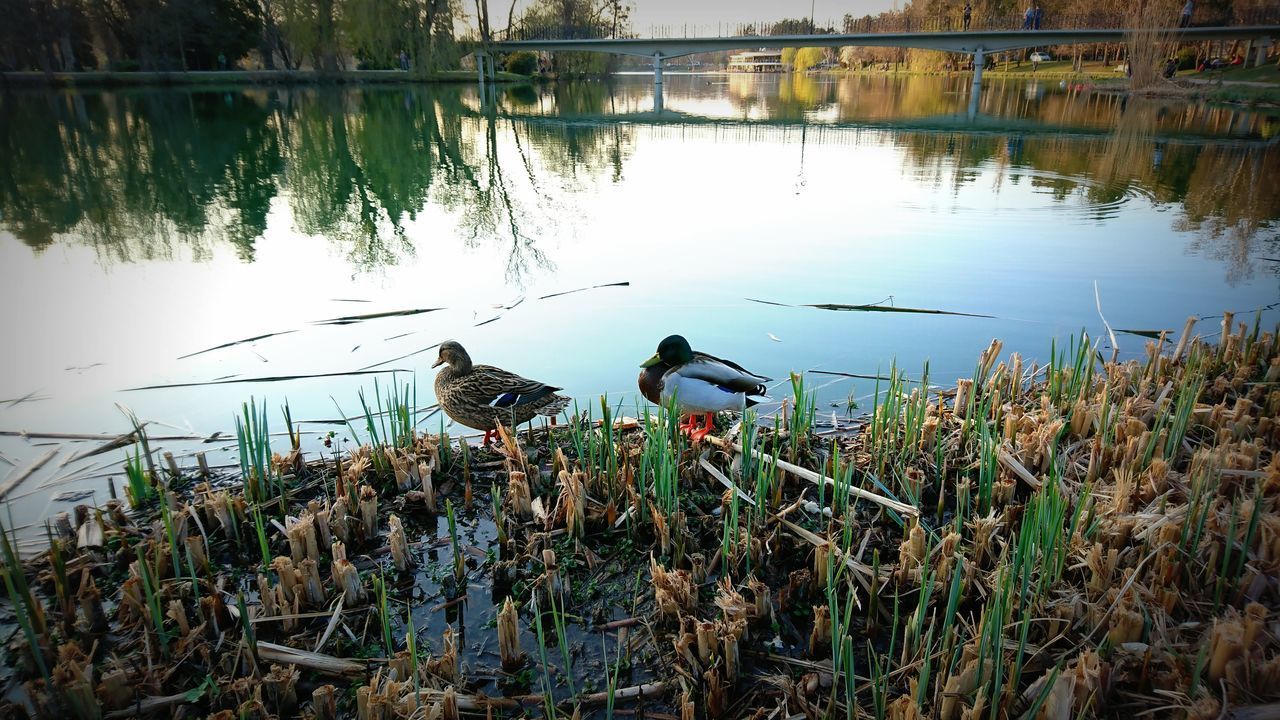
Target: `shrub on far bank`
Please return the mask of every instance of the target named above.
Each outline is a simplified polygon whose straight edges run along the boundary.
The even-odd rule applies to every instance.
[[[527,76],[531,75],[537,70],[538,64],[537,56],[534,53],[525,51],[518,51],[508,55],[505,60],[505,69],[509,72]]]

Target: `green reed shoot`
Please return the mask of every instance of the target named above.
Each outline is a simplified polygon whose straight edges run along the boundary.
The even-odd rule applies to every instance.
[[[1173,415],[1163,453],[1164,459],[1171,462],[1176,458],[1181,448],[1190,424],[1191,415],[1203,389],[1203,379],[1197,375],[1189,379],[1185,378],[1179,388],[1173,411]],[[1152,435],[1159,435],[1158,431]]]
[[[301,443],[301,431],[300,427],[296,426],[292,419],[290,406],[287,399],[281,408],[286,427],[287,432],[290,442],[291,449],[300,449]]]
[[[927,533],[926,540],[925,562],[921,565],[921,582],[915,617],[906,625],[903,649],[904,655],[915,657],[919,651],[919,642],[931,600],[934,587],[932,564],[927,561],[933,548],[934,533]]]
[[[68,587],[65,559],[63,555],[63,541],[53,536],[50,524],[46,521],[45,528],[49,547],[47,554],[54,581],[56,599],[63,608],[64,617],[74,617],[74,609],[71,604],[71,600]]]
[[[169,546],[174,578],[180,577],[181,568],[180,557],[178,549],[178,541],[169,504],[167,500],[160,503],[161,509],[161,515]]]
[[[415,698],[415,706],[420,707],[421,702],[420,695],[420,689],[418,654],[415,628],[412,616],[412,606],[406,609],[406,644],[409,655]]]
[[[1233,584],[1238,582],[1243,573],[1245,564],[1260,518],[1260,511],[1264,503],[1261,489],[1254,496],[1252,510],[1241,548],[1232,577]],[[1235,539],[1229,537],[1229,541]]]
[[[883,720],[887,715],[889,675],[887,664],[888,660],[883,664],[872,648],[868,647],[867,651],[870,674],[869,683],[872,696],[873,716],[878,720]]]
[[[184,543],[184,552],[187,563],[186,563],[191,583],[191,590],[194,596],[199,596],[199,582],[196,567],[191,553],[190,546]],[[203,619],[203,613],[200,602],[194,602],[194,608],[197,616]]]
[[[452,460],[452,449],[450,435],[445,431],[444,422],[444,418],[442,414],[439,423],[439,428],[438,435],[440,440],[439,445],[440,459],[442,468],[450,467]]]
[[[806,448],[811,429],[816,415],[816,404],[814,392],[806,392],[803,373],[790,373],[790,380],[792,394],[793,410],[788,419],[789,443],[789,449],[790,457],[793,462],[797,460],[802,449]]]
[[[446,511],[452,547],[455,580],[460,583],[465,579],[466,573],[466,569],[460,547],[454,510],[450,499],[446,499]]]
[[[724,567],[728,569],[736,555],[735,551],[738,542],[739,514],[739,498],[737,492],[730,492],[729,507],[722,514],[723,533],[721,550]],[[758,505],[763,504],[758,501]]]
[[[980,423],[979,444],[980,452],[978,486],[978,511],[980,515],[985,515],[991,512],[994,486],[999,474],[999,466],[998,453],[1001,441],[997,433],[991,428],[989,424],[984,421]]]
[[[838,655],[841,659],[842,674],[844,685],[846,720],[852,720],[856,717],[857,701],[857,692],[854,641],[851,636],[845,635],[841,639]],[[838,653],[833,652],[833,657]]]
[[[31,619],[37,616],[30,613],[34,603],[29,593],[25,594],[18,589],[14,581],[15,577],[21,577],[21,571],[14,572],[7,563],[0,568],[0,575],[20,626],[28,644],[32,656],[41,674],[50,685],[52,683],[47,665]]]
[[[505,545],[508,539],[506,530],[505,517],[503,511],[503,505],[500,492],[498,485],[495,482],[491,484],[491,508],[497,533],[497,542],[500,547]]]
[[[614,423],[615,414],[609,406],[607,395],[601,395],[600,402],[602,413],[602,423],[600,429],[603,466],[600,469],[608,480],[608,487],[612,496],[615,481],[619,473],[619,468]]]
[[[270,438],[266,402],[259,410],[255,399],[251,397],[250,403],[242,403],[242,415],[235,418],[241,473],[244,480],[246,499],[252,502],[264,502],[271,499],[273,494],[282,494],[283,487],[271,487],[274,483],[274,474],[271,463]]]
[[[462,467],[464,483],[464,487],[470,487],[471,477],[471,452],[469,442],[463,441],[459,445],[459,461]]]
[[[49,669],[45,661],[39,638],[43,637],[48,640],[44,619],[43,609],[35,599],[26,580],[24,568],[16,554],[7,529],[0,523],[0,549],[3,553],[3,563],[0,567],[0,575],[20,626],[36,665],[47,683],[51,684]]]
[[[127,480],[125,491],[131,507],[136,509],[158,498],[158,492],[151,482],[149,474],[144,470],[142,459],[143,455],[141,445],[135,445],[135,451],[133,455],[126,454],[126,463],[124,467]]]
[[[919,671],[917,694],[915,700],[918,708],[923,712],[929,693],[929,684],[932,668],[934,640],[934,629],[931,625],[926,636],[923,648],[923,655],[921,661],[921,667]]]
[[[1210,643],[1205,642],[1200,645],[1190,683],[1188,697],[1196,697],[1202,677],[1204,676],[1205,666],[1208,664]]]
[[[135,550],[142,586],[151,618],[161,650],[163,656],[167,658],[170,635],[164,624],[164,616],[160,602],[160,588],[158,579],[154,577],[142,543],[135,545]]]
[[[644,427],[646,438],[641,458],[640,472],[641,482],[652,488],[654,500],[665,516],[672,517],[679,508],[679,460],[683,446],[682,435],[674,431],[676,422],[679,417],[678,405],[674,396],[671,401],[659,407],[656,419],[646,411]]]
[[[575,456],[581,460],[588,457],[587,434],[584,430],[584,425],[589,429],[591,425],[590,410],[588,409],[585,415],[581,412],[575,399],[573,406],[573,412],[571,416],[565,410],[566,418],[566,426],[569,431],[570,441],[573,446]]]
[[[378,604],[382,636],[386,657],[391,658],[394,654],[395,650],[392,635],[390,620],[390,615],[384,579],[380,573],[373,576],[373,582]]]
[[[534,618],[533,623],[538,642],[538,650],[543,673],[543,701],[545,717],[548,720],[553,720],[556,716],[550,673],[550,666],[546,650],[547,644],[544,630],[542,624],[542,617],[537,600],[537,593],[534,592],[533,601]]]
[[[119,405],[117,406],[126,416],[133,428],[133,433],[136,438],[136,444],[140,446],[142,459],[145,459],[146,464],[149,477],[155,479],[160,478],[155,467],[149,443],[149,439],[145,431],[145,424],[130,410]]]
[[[257,642],[256,637],[244,598],[243,592],[237,592],[236,602],[245,639],[250,651],[251,656],[256,666],[260,662]]]
[[[1228,530],[1224,537],[1222,558],[1216,581],[1214,605],[1215,612],[1221,607],[1224,591],[1227,585],[1228,577],[1228,570],[1231,566],[1232,557],[1235,543],[1239,497],[1232,498],[1228,521]]]
[[[271,559],[269,545],[267,538],[265,524],[260,509],[256,504],[251,507],[251,513],[254,519],[257,538],[262,560],[262,566],[266,568],[270,567]]]
[[[622,650],[620,646],[616,652],[615,660],[613,664],[612,672],[607,675],[608,684],[606,702],[606,720],[613,720],[619,673],[622,662]],[[602,633],[601,639],[602,645],[602,656],[607,664],[607,647],[605,637]]]
[[[564,677],[572,695],[577,695],[574,686],[572,672],[572,656],[567,637],[564,613],[561,605],[557,604],[555,592],[549,591],[548,596],[551,606],[552,619],[558,645],[564,665]]]

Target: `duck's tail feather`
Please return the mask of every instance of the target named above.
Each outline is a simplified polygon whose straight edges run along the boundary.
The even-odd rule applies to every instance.
[[[745,407],[751,407],[760,404],[772,401],[771,397],[762,392],[749,393],[745,398]]]
[[[545,404],[539,407],[537,411],[539,415],[549,417],[554,417],[560,414],[571,402],[571,398],[558,395],[552,395]]]

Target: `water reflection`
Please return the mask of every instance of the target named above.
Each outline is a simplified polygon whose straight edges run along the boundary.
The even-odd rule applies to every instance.
[[[508,281],[518,285],[529,272],[556,268],[543,239],[560,233],[599,183],[620,183],[638,146],[638,128],[661,122],[753,136],[755,126],[783,127],[784,141],[811,144],[857,141],[860,126],[889,128],[892,144],[904,150],[904,171],[926,183],[973,184],[989,166],[998,170],[994,193],[1024,177],[1062,203],[1078,196],[1096,220],[1106,220],[1135,193],[1178,208],[1176,229],[1193,232],[1193,250],[1227,261],[1231,280],[1249,276],[1258,242],[1275,243],[1274,222],[1280,215],[1280,198],[1262,179],[1280,176],[1280,149],[1272,142],[1277,120],[1238,110],[1191,104],[1126,103],[1117,97],[1023,83],[996,84],[983,92],[976,121],[966,119],[966,78],[816,78],[803,76],[671,76],[658,106],[645,79],[503,88],[483,96],[470,87],[7,94],[0,101],[0,226],[38,252],[60,240],[92,246],[103,262],[209,257],[216,244],[229,244],[244,261],[252,261],[274,205],[286,206],[295,231],[327,239],[358,272],[388,266],[443,241],[420,216],[445,212],[463,243],[504,248]],[[798,124],[832,131],[787,134]]]

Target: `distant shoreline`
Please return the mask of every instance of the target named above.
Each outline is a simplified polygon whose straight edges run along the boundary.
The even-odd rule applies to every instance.
[[[0,72],[0,84],[14,86],[75,87],[179,86],[206,85],[252,85],[269,84],[292,85],[343,84],[404,84],[477,82],[477,75],[475,70],[452,70],[440,71],[424,76],[398,70],[361,70],[332,72],[275,70],[229,70],[225,71],[199,71],[125,72],[95,71],[46,73],[35,71]],[[528,77],[504,72],[496,72],[494,82],[516,82],[529,81]]]

